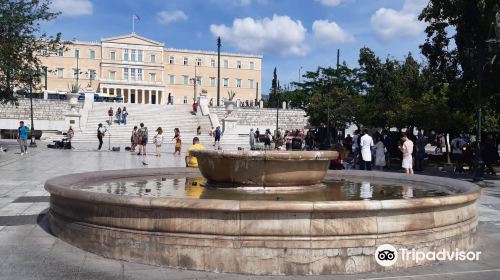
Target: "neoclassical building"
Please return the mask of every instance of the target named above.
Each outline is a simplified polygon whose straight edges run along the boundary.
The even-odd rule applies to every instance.
[[[42,63],[47,69],[47,82],[46,87],[48,92],[65,92],[69,91],[71,84],[77,80],[81,88],[91,89],[104,96],[122,96],[124,103],[157,104],[166,104],[169,92],[173,98],[174,104],[191,104],[195,95],[195,88],[197,97],[203,91],[207,93],[207,97],[216,103],[217,87],[217,52],[198,51],[168,48],[162,43],[132,33],[128,35],[106,38],[102,38],[100,42],[85,42],[75,41],[64,50],[62,49],[55,54],[42,54]],[[230,53],[221,53],[220,97],[221,101],[226,98],[229,91],[236,91],[236,99],[243,101],[261,98],[261,80],[262,56]]]

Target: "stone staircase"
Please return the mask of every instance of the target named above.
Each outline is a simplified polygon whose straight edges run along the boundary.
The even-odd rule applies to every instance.
[[[119,146],[130,145],[131,132],[135,124],[138,126],[142,121],[148,129],[150,138],[149,141],[151,144],[157,128],[162,127],[166,144],[174,144],[170,141],[174,135],[174,128],[180,129],[184,147],[190,144],[192,140],[196,135],[196,130],[199,125],[202,131],[202,135],[198,136],[202,145],[211,146],[213,143],[213,138],[208,135],[211,128],[211,124],[208,116],[195,115],[191,113],[191,107],[184,105],[158,105],[138,104],[94,103],[93,108],[89,113],[85,128],[80,131],[75,131],[74,142],[87,142],[85,143],[97,142],[96,132],[99,122],[107,127],[110,136],[111,146]],[[129,113],[127,120],[127,125],[114,123],[110,126],[105,122],[109,119],[107,112],[111,104],[115,113],[118,106],[126,106]],[[243,137],[236,135],[222,136],[221,146],[226,147],[245,147],[249,146],[247,137]],[[109,137],[105,137],[106,144]]]

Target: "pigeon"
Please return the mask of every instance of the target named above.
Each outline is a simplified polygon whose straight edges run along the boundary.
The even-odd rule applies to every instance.
[[[149,164],[144,161],[142,161],[142,164],[145,166]]]

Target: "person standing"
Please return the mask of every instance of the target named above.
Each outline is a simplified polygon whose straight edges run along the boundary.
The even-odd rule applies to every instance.
[[[20,146],[21,154],[22,155],[27,154],[28,152],[27,147],[28,149],[28,145],[27,141],[29,132],[29,128],[28,127],[24,125],[24,121],[20,121],[20,127],[19,125],[17,136],[17,140]]]
[[[180,133],[180,130],[177,128],[175,128],[174,131],[174,137],[171,139],[174,140],[175,138],[175,146],[174,155],[178,153],[179,156],[181,153],[182,141]]]
[[[260,142],[260,138],[259,140],[260,136],[260,132],[258,127],[255,132],[256,141],[257,143]]]
[[[113,109],[111,106],[108,111],[109,123],[109,125],[112,125],[113,119]]]
[[[138,127],[136,126],[135,125],[131,134],[131,152],[135,152],[135,149],[139,142],[138,131]]]
[[[128,113],[125,106],[124,108],[123,106],[121,118],[123,124],[126,125],[127,123],[127,119]]]
[[[170,92],[169,92],[168,96],[168,100],[167,105],[173,105],[172,96]]]
[[[251,128],[249,134],[250,149],[253,150],[255,150],[255,134],[253,128]]]
[[[428,142],[428,138],[425,136],[420,132],[419,131],[418,136],[416,143],[416,157],[415,155],[416,161],[416,171],[423,171],[424,169],[424,162],[426,154],[425,148]]]
[[[272,137],[271,133],[269,129],[266,129],[265,133],[264,146],[264,150],[271,150],[271,145]]]
[[[97,132],[97,136],[99,143],[98,150],[101,150],[103,143],[103,137],[105,136],[106,130],[101,123],[98,124]]]
[[[162,136],[163,131],[161,127],[158,127],[156,131],[157,132],[155,136],[154,137],[153,141],[155,145],[156,149],[156,156],[161,156],[161,148],[163,141],[163,134]]]
[[[67,138],[69,143],[69,149],[71,149],[72,148],[71,141],[74,136],[74,131],[71,125],[68,130],[66,136],[67,134]]]
[[[221,132],[220,126],[217,126],[217,127],[214,134],[215,134],[214,145],[212,146],[216,146],[216,144],[219,148],[220,144],[220,139],[222,135],[222,130]]]
[[[375,166],[379,167],[380,171],[381,170],[385,167],[386,163],[385,156],[385,151],[386,149],[384,144],[382,140],[382,136],[379,136],[376,141],[377,142],[375,146],[376,153],[375,156]]]
[[[368,130],[367,129],[363,130],[364,134],[361,138],[360,141],[361,154],[363,162],[363,169],[366,170],[372,170],[371,166],[372,156],[372,152],[371,150],[374,145],[372,137],[368,134]]]
[[[360,152],[359,147],[359,141],[360,139],[359,130],[355,130],[353,134],[352,141],[353,141],[352,148],[353,162],[354,164],[358,163],[359,155]]]
[[[191,155],[190,153],[191,151],[200,150],[204,150],[205,148],[203,145],[199,144],[199,139],[198,137],[194,137],[193,140],[193,145],[190,146],[186,152],[185,159],[186,167],[190,167],[197,168],[198,166],[198,162],[196,157]]]
[[[116,111],[116,117],[118,125],[120,125],[121,121],[122,113],[122,111],[120,107],[118,107]]]
[[[406,133],[403,133],[401,139],[403,143],[402,144],[399,148],[403,155],[402,164],[402,168],[404,168],[407,175],[408,174],[413,174],[413,165],[412,154],[414,145],[412,141],[408,138]]]
[[[201,126],[198,126],[197,129],[196,133],[198,134],[196,135],[201,135],[202,134],[201,130]]]
[[[139,138],[139,151],[138,155],[141,155],[141,151],[142,151],[142,155],[146,156],[146,148],[148,141],[148,131],[147,127],[144,126],[144,123],[140,123],[140,128],[139,128],[137,133]]]

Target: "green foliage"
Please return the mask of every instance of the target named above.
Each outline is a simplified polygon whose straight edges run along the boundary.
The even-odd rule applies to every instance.
[[[448,95],[448,105],[451,112],[460,112],[471,119],[475,118],[475,112],[479,105],[487,115],[485,119],[486,129],[492,129],[500,126],[500,116],[498,115],[500,95],[500,84],[497,79],[500,75],[500,46],[491,39],[499,39],[500,34],[495,34],[494,22],[496,14],[500,12],[500,2],[496,0],[483,0],[479,1],[465,0],[430,0],[428,5],[424,8],[419,18],[429,24],[425,31],[427,36],[425,43],[421,45],[422,54],[427,58],[428,68],[434,79],[434,92],[445,85],[449,88]]]
[[[232,91],[228,91],[228,100],[231,101],[233,100],[236,95],[236,92],[231,90]]]
[[[42,32],[40,26],[42,22],[50,21],[56,18],[58,14],[50,11],[50,0],[0,0],[0,103],[14,102],[15,98],[13,94],[14,88],[28,88],[30,84],[34,87],[39,84],[42,71],[42,67],[38,56],[44,52],[51,53],[56,53],[58,49],[62,47],[60,32],[53,37],[49,36]]]
[[[78,93],[80,88],[80,85],[76,83],[76,81],[72,83],[71,83],[69,87],[70,92],[73,93]]]

